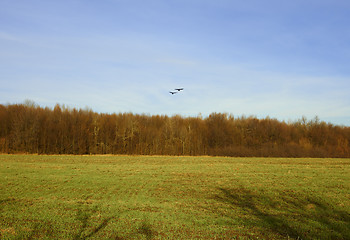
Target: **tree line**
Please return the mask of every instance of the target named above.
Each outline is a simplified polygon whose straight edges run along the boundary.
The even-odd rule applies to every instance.
[[[335,125],[321,121],[316,117],[310,121],[304,117],[297,121],[288,123],[269,118],[259,119],[255,117],[235,116],[224,113],[213,113],[206,117],[183,117],[179,115],[172,116],[125,113],[112,114],[98,113],[88,109],[72,109],[58,104],[53,108],[41,107],[32,102],[28,101],[22,104],[14,104],[0,105],[0,153],[60,154],[128,154],[151,155],[198,155],[256,157],[350,157],[350,127]]]

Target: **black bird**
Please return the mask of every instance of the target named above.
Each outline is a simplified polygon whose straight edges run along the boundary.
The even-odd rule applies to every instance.
[[[184,88],[177,88],[174,90],[180,91],[184,90]]]
[[[170,91],[169,93],[173,94],[171,95],[178,93],[176,92]]]

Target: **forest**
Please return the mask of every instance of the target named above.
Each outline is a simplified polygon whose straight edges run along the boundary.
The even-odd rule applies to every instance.
[[[89,109],[80,109],[70,108],[57,104],[53,109],[48,107],[41,107],[30,101],[20,104],[0,104],[0,153],[54,154],[120,154],[143,155],[193,155],[252,157],[350,157],[350,127],[335,125],[321,121],[316,117],[310,120],[304,117],[294,122],[286,122],[267,117],[262,119],[251,116],[236,116],[225,113],[213,113],[206,117],[199,116],[195,117],[138,114],[128,113],[97,113]]]

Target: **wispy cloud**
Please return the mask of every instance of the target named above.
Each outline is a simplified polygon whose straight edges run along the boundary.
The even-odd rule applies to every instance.
[[[19,37],[12,34],[7,33],[5,32],[1,32],[0,30],[0,40],[6,41],[10,41],[22,43],[23,41],[23,39]]]
[[[197,62],[196,62],[192,60],[181,59],[169,58],[165,58],[157,60],[157,62],[167,64],[176,65],[193,66],[197,65]]]

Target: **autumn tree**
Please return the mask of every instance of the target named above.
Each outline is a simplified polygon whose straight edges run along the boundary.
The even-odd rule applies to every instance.
[[[310,120],[304,117],[295,122],[283,122],[267,117],[262,119],[252,116],[248,117],[242,116],[237,117],[226,113],[213,113],[206,117],[190,117],[158,115],[149,115],[128,113],[98,114],[89,109],[72,109],[58,104],[52,109],[47,107],[43,108],[31,101],[27,101],[23,104],[0,105],[0,152],[5,153],[71,154],[108,154],[179,155],[209,155],[232,156],[299,157],[350,157],[350,127],[335,125],[323,122],[317,117]]]

